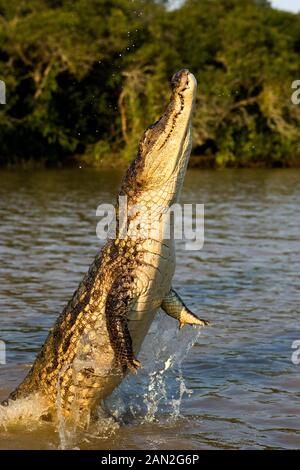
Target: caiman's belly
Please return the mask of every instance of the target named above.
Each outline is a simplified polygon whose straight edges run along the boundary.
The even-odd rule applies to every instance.
[[[93,327],[87,327],[77,344],[75,358],[68,364],[66,362],[56,377],[53,393],[53,401],[60,405],[64,413],[75,415],[84,415],[84,411],[91,410],[98,401],[107,397],[121,382],[124,376],[122,370],[115,364],[115,355],[109,339],[104,310],[104,306],[101,312],[97,312],[97,320]],[[128,316],[128,324],[135,355],[137,355],[157,311],[170,288],[175,266],[174,248],[172,243],[161,244],[150,240],[145,240],[142,247],[143,261],[136,269],[134,275],[133,295],[134,301]],[[49,386],[43,392],[49,396]]]
[[[136,289],[138,293],[136,300],[133,305],[129,315],[129,328],[133,344],[134,354],[138,354],[144,339],[147,334],[155,315],[163,300],[170,290],[171,284],[175,269],[175,263],[174,246],[172,241],[167,241],[162,244],[155,241],[147,240],[143,244],[144,252],[144,262],[137,269],[135,274],[136,278]]]
[[[134,274],[135,280],[133,288],[135,297],[133,304],[128,316],[128,321],[129,329],[133,345],[134,353],[137,355],[144,339],[147,334],[156,313],[166,295],[170,289],[171,283],[175,268],[175,260],[173,243],[163,245],[147,240],[143,244],[143,263],[136,270]],[[86,368],[90,365],[94,372],[94,377],[97,377],[96,384],[94,381],[94,388],[81,391],[85,395],[80,401],[84,402],[88,397],[95,402],[100,399],[104,399],[119,385],[123,378],[123,375],[120,369],[116,368],[115,363],[114,353],[109,341],[104,318],[100,316],[96,332],[91,332],[90,338],[87,336],[85,340],[85,348],[87,355],[83,354],[79,355],[75,362],[80,368],[80,364],[84,364]]]

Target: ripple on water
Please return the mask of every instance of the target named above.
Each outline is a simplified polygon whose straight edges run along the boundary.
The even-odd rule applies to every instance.
[[[86,448],[147,448],[152,449],[171,448],[300,448],[300,392],[299,367],[291,362],[292,342],[300,337],[298,316],[300,247],[299,230],[300,170],[251,171],[192,171],[188,172],[182,199],[185,203],[205,203],[205,244],[201,251],[185,251],[183,242],[178,242],[177,268],[174,283],[190,307],[212,322],[214,327],[200,331],[186,328],[179,332],[174,322],[160,313],[144,344],[141,357],[144,367],[138,375],[129,377],[107,402],[107,406],[122,423],[117,429],[108,426],[104,435],[97,426],[74,440],[72,436],[66,436],[64,446]],[[1,339],[7,342],[7,365],[1,367],[0,392],[3,399],[26,373],[48,330],[70,297],[101,244],[95,235],[96,222],[95,211],[100,202],[112,202],[121,174],[87,170],[61,170],[63,171],[0,172],[0,232],[1,282],[0,287]],[[46,423],[40,423],[38,431],[30,427],[26,425],[0,431],[0,448],[55,448],[62,445],[58,431]]]

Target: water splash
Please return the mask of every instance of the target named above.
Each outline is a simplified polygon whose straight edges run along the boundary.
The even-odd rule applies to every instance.
[[[201,329],[188,326],[179,332],[177,323],[162,313],[158,313],[156,321],[152,325],[151,329],[145,340],[139,357],[143,366],[136,377],[130,374],[105,402],[111,413],[118,419],[125,422],[139,421],[146,423],[153,423],[163,416],[169,423],[179,418],[183,395],[192,393],[186,386],[182,369],[182,365],[193,345],[198,341]]]
[[[0,428],[6,431],[11,427],[18,425],[22,425],[26,422],[27,429],[34,429],[41,422],[41,418],[48,412],[48,408],[38,394],[34,394],[25,398],[21,398],[15,401],[10,400],[8,406],[0,406]]]
[[[179,418],[180,414],[181,405],[183,397],[185,394],[190,395],[193,393],[192,390],[187,388],[186,385],[183,375],[182,370],[180,364],[179,371],[179,375],[177,379],[177,380],[179,384],[179,394],[178,398],[173,397],[171,401],[171,405],[173,409],[173,412],[170,420],[176,421]]]
[[[156,414],[159,408],[159,403],[163,400],[167,400],[167,394],[165,378],[165,373],[171,365],[172,361],[172,357],[170,357],[165,363],[164,367],[160,371],[150,373],[150,377],[149,381],[148,390],[149,394],[145,395],[144,402],[147,408],[147,412],[144,420],[147,422],[151,422],[155,421]]]
[[[59,443],[58,448],[62,450],[70,449],[75,450],[81,448],[82,444],[85,445],[96,440],[101,440],[101,441],[109,439],[117,432],[120,426],[112,417],[104,417],[101,413],[98,417],[90,422],[87,428],[84,429],[71,424],[64,420],[63,425],[58,426],[57,429],[59,436]]]
[[[185,331],[178,332],[177,326],[170,325],[170,320],[162,317],[158,323],[154,334],[155,338],[151,345],[155,344],[156,357],[153,366],[161,364],[164,361],[161,368],[150,373],[149,385],[144,397],[144,402],[147,407],[147,412],[144,419],[147,422],[152,422],[156,420],[160,413],[160,407],[168,416],[168,420],[173,421],[179,418],[182,399],[185,393],[192,393],[186,386],[183,375],[182,368],[182,364],[191,349],[197,340],[200,334],[200,330],[195,328],[186,328]],[[164,328],[165,322],[170,328]],[[165,331],[162,338],[161,331]]]
[[[68,422],[61,411],[61,399],[59,382],[57,389],[57,420],[53,423],[46,423],[42,418],[49,411],[38,394],[12,402],[9,407],[0,407],[0,428],[6,429],[11,425],[23,425],[26,421],[26,428],[34,430],[42,423],[53,427],[58,440],[58,449],[77,449],[80,442],[80,447],[84,446],[95,440],[106,440],[111,438],[118,432],[120,425],[135,422],[142,424],[164,421],[171,424],[180,417],[180,409],[184,395],[190,392],[186,386],[182,369],[183,362],[200,335],[200,330],[189,326],[179,332],[177,323],[163,314],[159,313],[146,338],[140,356],[143,366],[137,375],[130,374],[105,402],[104,406],[112,416],[105,415],[102,405],[98,407],[95,419],[84,429]]]

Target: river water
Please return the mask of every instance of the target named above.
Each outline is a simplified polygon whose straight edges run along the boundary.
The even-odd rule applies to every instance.
[[[159,313],[145,342],[140,357],[144,367],[136,376],[130,375],[107,402],[107,406],[120,421],[119,425],[99,422],[81,436],[71,436],[47,423],[37,423],[30,417],[35,411],[29,403],[20,404],[18,419],[11,425],[0,412],[0,449],[44,449],[67,448],[98,449],[129,449],[300,448],[300,366],[292,362],[292,343],[300,338],[299,318],[300,282],[299,266],[300,254],[299,228],[300,170],[250,170],[196,171],[189,170],[185,181],[182,202],[205,204],[205,242],[202,251],[186,251],[182,242],[177,242],[177,267],[174,284],[191,309],[213,322],[213,327],[199,330],[189,327],[179,331],[175,321]],[[100,203],[113,201],[121,176],[120,172],[78,169],[54,171],[1,171],[0,176],[0,339],[6,343],[6,364],[0,364],[0,398],[4,398],[25,375],[49,329],[75,289],[101,244],[94,231],[98,220],[94,213]]]

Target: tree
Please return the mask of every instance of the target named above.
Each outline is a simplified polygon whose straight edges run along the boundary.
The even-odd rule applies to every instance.
[[[192,162],[197,165],[221,166],[268,165],[294,165],[300,162],[299,138],[300,107],[291,104],[292,82],[300,77],[300,16],[273,10],[267,1],[243,0],[187,0],[177,9],[169,9],[169,2],[150,0],[88,0],[0,0],[0,79],[6,81],[7,105],[0,105],[0,164],[33,160],[50,164],[64,164],[78,159],[88,165],[108,164],[132,158],[144,128],[160,117],[169,98],[170,90],[167,84],[175,71],[183,67],[189,67],[199,80],[199,94],[194,121],[194,145]]]

